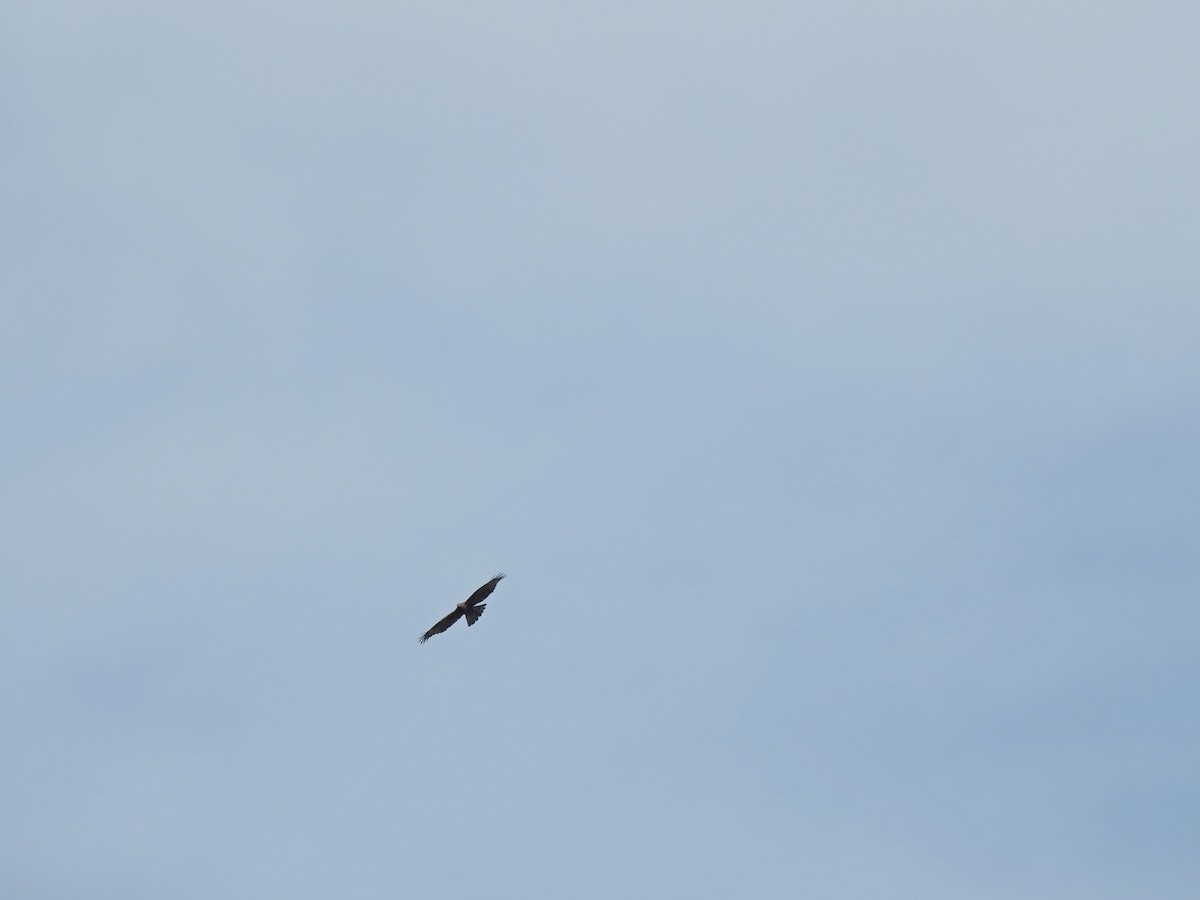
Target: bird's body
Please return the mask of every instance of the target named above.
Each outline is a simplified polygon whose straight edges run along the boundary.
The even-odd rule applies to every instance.
[[[488,582],[477,589],[465,600],[457,604],[454,610],[438,622],[422,635],[418,642],[423,643],[432,636],[445,631],[459,619],[465,617],[469,626],[473,625],[481,617],[487,605],[481,602],[490,595],[501,579],[505,577],[503,573],[499,573]]]

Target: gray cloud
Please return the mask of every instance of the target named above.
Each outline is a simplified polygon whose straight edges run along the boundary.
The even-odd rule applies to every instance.
[[[972,10],[936,3],[894,7],[441,5],[104,7],[65,2],[4,11],[0,34],[4,222],[0,227],[0,468],[1,698],[14,738],[0,749],[0,883],[12,896],[660,896],[1179,897],[1195,884],[1196,731],[1180,713],[1195,695],[1196,493],[1197,325],[1194,14],[1165,4]],[[416,636],[477,584],[501,568],[509,573],[480,625],[417,647]]]

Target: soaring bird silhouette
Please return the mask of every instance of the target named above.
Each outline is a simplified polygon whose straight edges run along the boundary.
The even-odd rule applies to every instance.
[[[482,615],[486,607],[485,603],[481,602],[491,594],[501,579],[505,577],[504,573],[500,573],[473,592],[465,601],[458,603],[453,611],[438,622],[421,636],[418,643],[423,643],[432,636],[444,632],[460,618],[466,617],[468,626],[473,625]]]

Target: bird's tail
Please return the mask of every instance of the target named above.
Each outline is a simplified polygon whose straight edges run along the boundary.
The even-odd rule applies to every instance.
[[[486,604],[480,603],[473,607],[467,608],[465,611],[466,620],[468,626],[472,625],[481,617],[486,606]]]

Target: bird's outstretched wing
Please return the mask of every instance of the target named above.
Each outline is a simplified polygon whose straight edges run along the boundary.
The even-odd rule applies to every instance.
[[[467,607],[472,607],[484,600],[493,592],[499,581],[505,577],[504,573],[500,573],[473,592],[465,602]]]
[[[423,643],[432,636],[444,632],[455,622],[465,614],[461,608],[456,607],[453,611],[444,617],[421,636],[418,643]]]

